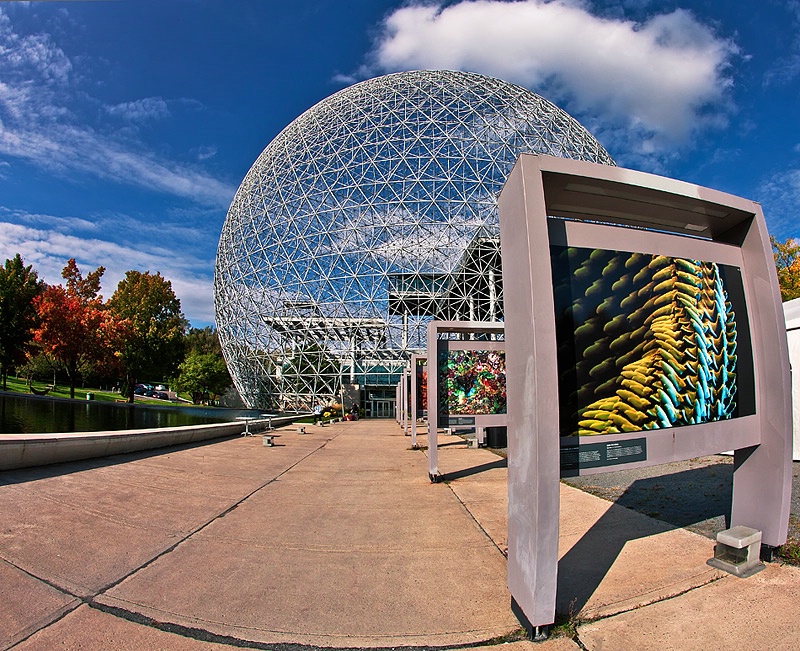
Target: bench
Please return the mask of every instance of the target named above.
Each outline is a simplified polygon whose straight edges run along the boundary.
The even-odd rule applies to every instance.
[[[273,447],[274,445],[274,438],[278,435],[274,434],[266,434],[264,435],[263,436],[263,446],[268,447]]]

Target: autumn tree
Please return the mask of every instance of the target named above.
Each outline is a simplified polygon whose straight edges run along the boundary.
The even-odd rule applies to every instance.
[[[92,365],[113,365],[115,332],[118,328],[111,315],[104,307],[100,292],[100,280],[105,270],[101,266],[84,279],[74,259],[70,259],[62,272],[66,285],[47,286],[34,300],[39,323],[33,331],[34,342],[64,369],[68,377],[70,388],[70,397],[74,398],[76,382],[81,373]]]
[[[180,301],[174,293],[171,283],[158,273],[127,271],[107,305],[118,321],[129,324],[126,337],[120,348],[121,363],[126,375],[129,401],[133,402],[133,386],[137,379],[161,380],[173,376],[184,355],[184,337],[188,323],[181,311]]]
[[[102,266],[98,267],[95,271],[91,272],[84,278],[77,265],[75,258],[71,258],[62,271],[62,276],[66,281],[66,289],[68,294],[77,298],[84,304],[89,304],[95,302],[100,306],[102,303],[102,296],[100,296],[101,284],[101,280],[106,268]]]
[[[19,252],[14,258],[6,260],[4,266],[0,267],[0,370],[3,390],[7,390],[7,378],[9,369],[25,361],[25,353],[33,337],[32,330],[36,322],[36,311],[33,300],[43,290],[43,284],[38,275],[31,265],[25,266]]]
[[[782,243],[774,237],[770,237],[778,276],[782,301],[786,301],[800,297],[800,244],[795,240],[791,238]]]

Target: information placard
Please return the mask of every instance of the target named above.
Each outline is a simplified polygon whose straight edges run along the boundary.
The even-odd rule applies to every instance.
[[[601,443],[587,443],[567,445],[561,444],[561,466],[562,476],[577,475],[581,469],[609,467],[629,463],[647,460],[647,438],[637,438]]]

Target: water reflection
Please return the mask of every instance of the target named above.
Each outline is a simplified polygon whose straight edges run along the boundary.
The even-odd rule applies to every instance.
[[[259,413],[249,410],[228,410],[173,406],[131,406],[117,403],[90,401],[83,402],[9,394],[0,395],[0,434],[96,431],[134,429],[183,426],[222,422],[233,420],[238,416],[246,415],[253,416]]]

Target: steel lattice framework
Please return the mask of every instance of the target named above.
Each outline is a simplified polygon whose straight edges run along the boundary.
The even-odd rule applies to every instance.
[[[411,353],[426,349],[426,324],[432,319],[502,320],[502,281],[500,274],[497,197],[514,162],[523,151],[613,164],[611,158],[594,137],[566,112],[524,88],[482,75],[450,71],[416,71],[393,74],[355,84],[330,96],[298,117],[267,146],[245,177],[231,205],[220,237],[215,274],[215,301],[218,332],[235,385],[248,407],[305,408],[317,399],[332,399],[346,383],[368,386],[393,386]]]

